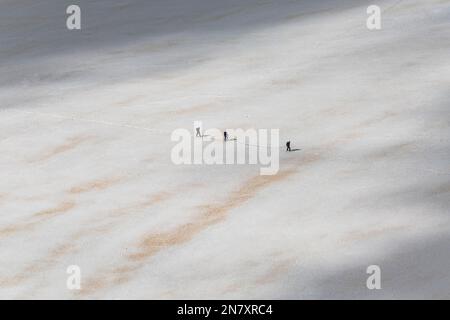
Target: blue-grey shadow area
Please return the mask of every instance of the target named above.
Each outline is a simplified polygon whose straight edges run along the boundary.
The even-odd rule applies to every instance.
[[[284,0],[214,1],[204,0],[132,0],[115,2],[103,0],[80,0],[75,3],[81,7],[81,30],[67,30],[66,25],[66,9],[74,1],[40,0],[7,0],[0,3],[0,71],[4,71],[0,77],[0,85],[7,87],[48,84],[71,80],[88,80],[90,76],[96,76],[93,82],[125,81],[154,74],[172,74],[208,61],[225,41],[251,33],[265,30],[291,19],[308,19],[324,13],[343,11],[361,5],[361,1],[352,0],[292,1]],[[114,55],[114,61],[98,61],[99,66],[108,66],[108,74],[101,75],[83,68],[85,56],[94,57],[105,52]],[[114,73],[114,68],[126,66],[127,78]],[[163,55],[166,48],[171,48],[176,54],[171,57]],[[142,46],[137,48],[137,52],[130,52],[130,46],[138,44]],[[68,71],[58,69],[62,62]],[[183,53],[192,50],[192,54]],[[70,65],[79,66],[71,69]]]
[[[385,257],[371,259],[362,257],[354,267],[324,276],[317,277],[309,291],[309,294],[305,294],[303,286],[295,284],[295,278],[302,278],[304,271],[297,273],[293,271],[290,283],[285,285],[289,289],[281,295],[281,298],[290,299],[302,298],[313,299],[450,299],[450,256],[449,252],[450,244],[450,235],[435,234],[437,236],[418,239],[404,246],[393,245],[396,249]],[[366,283],[369,275],[366,268],[371,265],[379,265],[381,272],[381,290],[368,290]],[[345,260],[345,251],[343,247],[340,252]]]

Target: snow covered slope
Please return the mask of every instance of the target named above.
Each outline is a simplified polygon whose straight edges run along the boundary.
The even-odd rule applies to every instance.
[[[375,1],[382,9],[382,30],[370,32],[366,27],[368,1],[268,0],[175,0],[77,1],[82,11],[82,31],[66,30],[66,8],[73,1],[39,0],[0,0],[0,298],[124,299],[251,298],[450,298],[450,0]],[[170,133],[177,128],[191,129],[197,119],[207,128],[280,128],[281,141],[291,140],[298,152],[281,153],[279,175],[260,176],[258,166],[176,166],[170,160]],[[82,291],[66,289],[66,268],[78,264],[82,273]],[[382,274],[382,290],[366,289],[366,267],[379,264]]]

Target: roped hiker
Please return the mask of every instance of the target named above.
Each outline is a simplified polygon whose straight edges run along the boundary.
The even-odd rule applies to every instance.
[[[290,152],[291,150],[291,145],[290,147],[291,142],[289,141],[287,141],[286,144],[286,152]]]

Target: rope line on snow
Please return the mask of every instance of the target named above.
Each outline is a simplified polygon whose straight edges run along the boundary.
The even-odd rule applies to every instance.
[[[167,134],[171,133],[168,131],[153,129],[145,127],[138,126],[127,124],[122,124],[108,121],[80,118],[73,116],[67,116],[56,114],[46,113],[40,112],[22,111],[22,113],[33,115],[36,115],[52,117],[58,119],[76,121],[99,124],[110,126],[125,128],[141,130],[152,133]],[[227,141],[233,141],[238,144],[245,145],[249,147],[263,148],[272,149],[284,149],[284,146],[275,147],[258,145],[238,141],[236,137],[232,139],[228,139]],[[422,170],[439,175],[450,175],[450,172],[441,171],[433,169],[427,168]],[[224,141],[223,138],[211,137],[214,141]],[[2,142],[10,137],[2,140]],[[205,136],[201,136],[202,139]]]
[[[146,127],[132,125],[130,124],[124,124],[107,121],[82,118],[74,116],[75,115],[68,116],[57,114],[40,112],[26,111],[22,111],[23,113],[33,115],[45,116],[54,118],[62,120],[67,120],[84,122],[88,123],[101,124],[103,125],[117,127],[133,129],[146,131],[146,132],[163,134],[168,135],[172,133],[169,131],[154,129]],[[245,143],[238,141],[236,137],[235,139],[229,139],[226,141],[233,141],[238,144],[245,145],[251,147],[271,149],[283,149],[283,146],[276,147],[268,146],[261,146],[263,145]],[[222,138],[214,137],[210,137],[216,141],[222,140]]]
[[[56,119],[67,120],[77,121],[91,123],[101,124],[109,126],[128,128],[146,131],[149,132],[155,132],[163,134],[167,134],[169,132],[161,130],[160,130],[144,127],[127,124],[123,124],[112,122],[101,120],[97,120],[91,119],[81,118],[74,116],[67,116],[56,114],[38,112],[24,111],[22,112],[24,113],[34,115],[46,116],[56,118]]]
[[[224,142],[229,141],[229,142],[233,141],[236,142],[238,144],[245,145],[251,147],[261,148],[272,149],[282,149],[286,148],[282,146],[277,147],[267,146],[258,145],[246,143],[244,141],[244,143],[237,140],[237,138],[233,138],[235,139],[229,139]],[[213,137],[214,140],[219,141],[223,140],[224,139],[220,138]]]

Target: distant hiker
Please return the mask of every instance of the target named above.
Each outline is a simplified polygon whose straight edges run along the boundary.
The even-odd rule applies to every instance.
[[[286,143],[286,152],[290,152],[291,150],[291,145],[290,147],[291,142],[289,141],[287,142]]]
[[[227,141],[228,139],[228,134],[225,130],[224,132],[224,141]]]
[[[200,130],[200,127],[197,127],[196,130],[196,137],[202,137]]]

